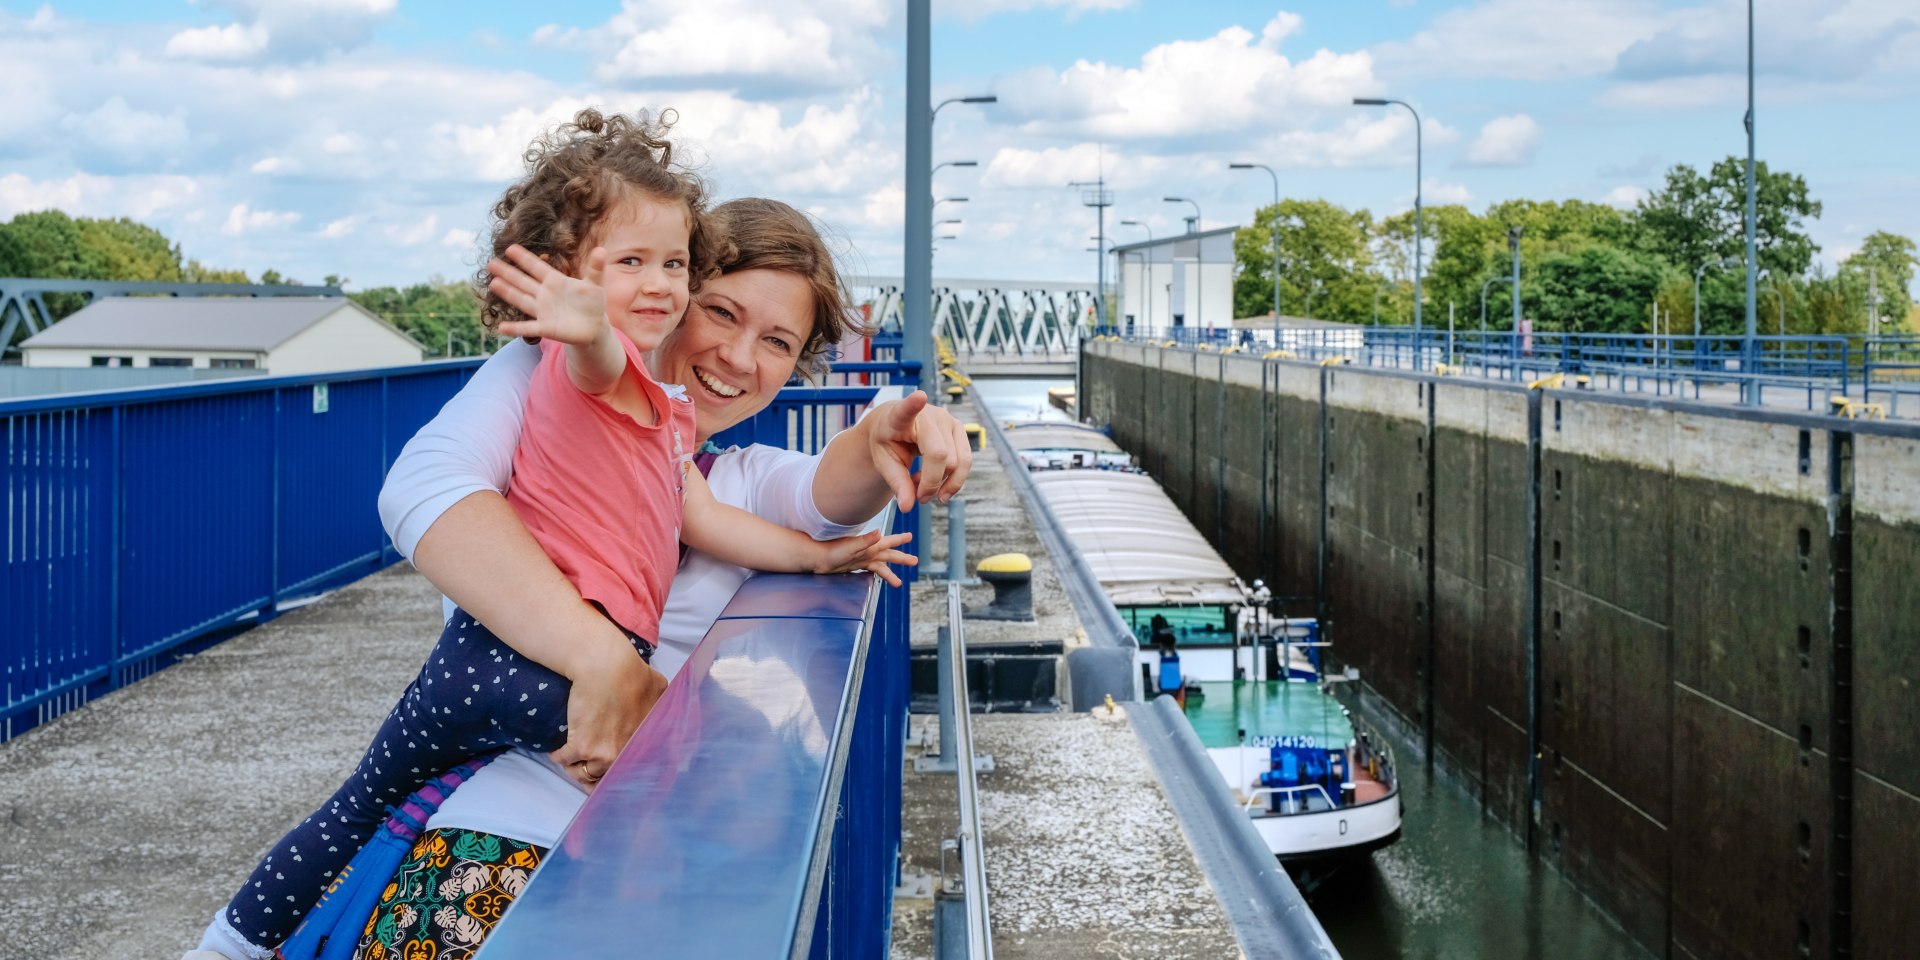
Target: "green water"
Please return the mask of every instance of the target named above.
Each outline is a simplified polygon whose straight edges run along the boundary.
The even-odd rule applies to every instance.
[[[1427,774],[1415,746],[1382,731],[1396,753],[1404,828],[1399,841],[1340,871],[1308,898],[1344,960],[1387,960],[1393,958],[1504,960],[1646,960],[1651,956],[1558,873],[1528,855],[1521,840],[1498,823],[1482,816],[1478,804],[1459,783],[1441,773]]]

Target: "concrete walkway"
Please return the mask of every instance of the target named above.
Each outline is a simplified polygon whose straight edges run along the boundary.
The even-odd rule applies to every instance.
[[[352,769],[381,719],[413,676],[441,629],[438,595],[422,577],[403,564],[361,581],[0,745],[0,959],[176,958],[190,946],[271,842],[322,801]]]

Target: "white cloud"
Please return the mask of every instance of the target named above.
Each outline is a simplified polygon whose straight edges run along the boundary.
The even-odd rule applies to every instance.
[[[1443,205],[1450,204],[1469,205],[1473,199],[1471,192],[1463,184],[1447,184],[1427,179],[1423,184],[1422,199],[1423,205]]]
[[[1369,54],[1320,51],[1296,63],[1243,27],[1233,26],[1201,41],[1177,40],[1150,49],[1135,68],[1081,60],[1062,72],[1040,67],[1010,75],[995,84],[1002,113],[1022,121],[1023,132],[1122,141],[1134,140],[1189,141],[1194,150],[1215,145],[1213,141],[1191,142],[1196,138],[1232,138],[1280,127],[1301,127],[1330,109],[1351,110],[1351,97],[1378,88]],[[1275,44],[1299,25],[1296,15],[1281,13],[1263,31]]]
[[[301,213],[289,211],[254,210],[246,203],[239,203],[230,208],[222,229],[223,233],[234,236],[251,231],[289,226],[301,219]]]
[[[1602,197],[1600,202],[1617,208],[1626,209],[1634,208],[1639,202],[1649,196],[1649,192],[1646,188],[1636,185],[1622,185],[1613,188]]]
[[[931,11],[935,17],[958,19],[971,22],[997,14],[1030,12],[1036,10],[1054,10],[1063,12],[1071,19],[1087,13],[1111,12],[1136,6],[1136,0],[935,0]]]
[[[1532,163],[1540,138],[1540,127],[1529,115],[1523,113],[1496,118],[1483,126],[1478,137],[1467,149],[1466,163],[1477,166],[1518,166]]]
[[[905,193],[901,183],[894,182],[865,194],[862,212],[864,221],[868,226],[899,229],[904,220]]]
[[[457,228],[450,228],[442,237],[440,242],[443,246],[463,249],[472,247],[478,237],[475,231]]]
[[[430,214],[423,219],[410,225],[390,225],[385,230],[386,236],[404,246],[416,246],[429,242],[437,232],[439,219],[437,215]]]
[[[328,153],[337,155],[354,152],[358,146],[357,140],[351,134],[341,133],[336,133],[326,136],[321,142],[321,149]]]
[[[350,215],[332,221],[326,224],[320,232],[321,237],[329,239],[339,239],[353,234],[357,229],[362,218],[358,215]]]
[[[165,50],[167,56],[213,60],[243,60],[255,57],[266,50],[270,37],[269,27],[261,23],[221,25],[181,30],[169,38]]]
[[[166,115],[134,109],[120,96],[114,96],[93,110],[83,114],[70,114],[60,120],[60,127],[65,135],[117,160],[126,161],[170,156],[186,144],[188,136],[184,110],[177,107]]]
[[[644,0],[623,0],[621,11],[602,26],[588,31],[543,27],[533,34],[537,45],[604,50],[606,56],[596,71],[602,81],[639,82],[712,89],[763,89],[791,95],[797,90],[841,89],[856,85],[881,55],[880,33],[894,15],[887,0],[841,0],[831,3],[771,8],[754,0],[713,0],[697,5],[662,5]]]
[[[81,173],[55,180],[35,180],[18,173],[0,175],[0,221],[22,212],[51,209],[59,209],[75,216],[146,218],[175,210],[194,199],[200,191],[200,184],[194,178],[174,175],[149,175],[110,177]]]
[[[1497,77],[1543,80],[1602,74],[1612,69],[1619,54],[1637,40],[1653,34],[1672,19],[1652,0],[1492,0],[1446,11],[1434,17],[1430,26],[1410,39],[1374,46],[1382,68],[1395,74],[1464,77]]]
[[[270,174],[289,171],[296,165],[286,157],[271,156],[262,158],[250,166],[249,171],[258,174]]]

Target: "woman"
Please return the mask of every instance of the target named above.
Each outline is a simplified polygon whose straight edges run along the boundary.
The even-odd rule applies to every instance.
[[[485,767],[448,800],[401,869],[382,906],[358,954],[378,960],[406,941],[433,941],[440,956],[475,949],[499,915],[474,916],[436,895],[455,886],[428,880],[454,872],[513,894],[608,767],[749,572],[692,551],[686,555],[672,583],[651,668],[622,633],[584,601],[531,538],[503,497],[537,350],[516,342],[495,355],[400,454],[380,495],[380,512],[394,543],[447,597],[521,652],[570,678],[568,744],[548,757],[512,752]],[[826,351],[848,335],[853,316],[829,251],[807,216],[778,201],[744,198],[721,205],[710,216],[728,240],[719,257],[721,275],[706,281],[681,325],[650,358],[656,380],[684,385],[695,404],[700,442],[764,409],[797,369],[813,373]],[[904,509],[959,492],[972,458],[960,424],[918,394],[875,407],[816,456],[758,446],[721,452],[710,459],[707,478],[717,499],[818,537],[843,536],[870,524],[892,498]],[[200,948],[243,960],[221,936],[218,917]],[[923,463],[918,478],[909,473],[915,456]]]

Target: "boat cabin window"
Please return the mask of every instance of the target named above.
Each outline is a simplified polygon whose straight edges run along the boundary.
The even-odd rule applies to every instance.
[[[1142,649],[1155,647],[1154,617],[1161,617],[1172,632],[1176,644],[1219,645],[1232,643],[1235,635],[1234,628],[1236,609],[1224,606],[1211,605],[1207,606],[1166,606],[1121,608],[1122,612]]]

